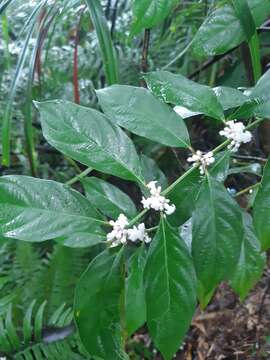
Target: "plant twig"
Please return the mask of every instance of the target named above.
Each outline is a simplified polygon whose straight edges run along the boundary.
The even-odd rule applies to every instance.
[[[254,161],[267,162],[267,159],[265,158],[254,156],[238,155],[232,155],[233,158],[249,161]]]
[[[148,56],[150,40],[150,29],[145,29],[144,36],[143,45],[142,56],[141,65],[141,69],[142,73],[146,73],[148,70]],[[143,78],[141,81],[141,86],[147,88],[146,82]]]
[[[68,185],[72,185],[80,180],[89,174],[93,169],[92,168],[88,168],[82,172],[66,182],[65,184]]]
[[[174,188],[190,174],[196,169],[197,169],[199,165],[196,165],[191,167],[177,179],[160,194],[164,196],[170,193]],[[149,211],[148,209],[144,209],[132,219],[129,225],[131,226],[135,224],[139,220]],[[215,154],[226,147],[230,142],[230,140],[226,140],[211,151]],[[250,129],[262,121],[262,119],[258,119],[253,122],[246,127],[246,129]]]
[[[258,183],[251,185],[240,191],[235,194],[235,198],[236,197],[240,196],[252,190],[257,188],[261,183],[259,181]]]

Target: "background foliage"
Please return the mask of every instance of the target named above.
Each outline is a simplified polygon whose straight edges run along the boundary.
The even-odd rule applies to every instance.
[[[223,117],[235,119],[269,118],[269,27],[270,4],[268,0],[244,1],[163,1],[137,0],[79,1],[75,0],[41,1],[2,0],[0,4],[1,22],[0,61],[1,175],[29,175],[71,185],[94,203],[100,204],[97,211],[89,210],[78,193],[59,190],[56,183],[52,203],[46,194],[46,181],[34,191],[45,195],[38,200],[48,210],[54,201],[59,200],[59,213],[62,209],[60,199],[74,205],[70,211],[76,211],[76,204],[84,209],[87,217],[104,220],[104,215],[115,219],[123,211],[130,219],[137,214],[132,198],[139,205],[140,190],[124,180],[135,180],[142,188],[144,180],[158,179],[164,189],[184,172],[191,138],[193,147],[205,150],[213,148],[221,142],[217,134]],[[63,222],[51,232],[43,236],[48,224],[29,235],[27,217],[18,241],[12,234],[16,226],[9,228],[9,239],[4,238],[4,223],[9,215],[3,205],[0,214],[0,270],[0,354],[12,359],[85,359],[93,348],[93,342],[85,349],[80,341],[99,325],[96,312],[79,337],[73,321],[73,299],[78,278],[82,285],[88,271],[94,282],[99,263],[87,266],[105,247],[98,242],[106,232],[98,226],[78,220],[78,226],[69,237],[67,231],[71,219],[63,211]],[[195,171],[167,196],[180,206],[170,220],[171,224],[187,229],[195,200],[197,205],[192,226],[195,244],[203,241],[205,235],[199,231],[205,224],[202,208],[206,207],[221,219],[231,210],[236,231],[226,235],[237,244],[237,252],[222,238],[229,224],[216,224],[216,233],[206,225],[205,232],[211,235],[204,254],[197,252],[194,245],[191,251],[200,283],[199,296],[202,305],[206,305],[219,281],[229,278],[227,262],[217,273],[214,267],[205,267],[205,260],[214,258],[223,265],[223,254],[229,254],[231,266],[237,265],[236,275],[230,279],[231,285],[243,300],[261,276],[265,263],[249,214],[242,212],[230,195],[245,189],[239,203],[248,211],[253,205],[254,193],[247,197],[246,189],[253,188],[256,193],[270,149],[269,124],[266,120],[254,132],[254,141],[233,158],[223,151],[211,172],[211,183],[205,179],[198,196],[199,173]],[[106,135],[112,126],[101,113],[94,110],[101,110],[131,135],[135,148],[125,132],[121,132],[121,143],[125,144],[125,152],[121,154],[121,144],[112,142],[110,154],[105,154],[102,161],[93,157],[75,153],[72,128],[65,128],[65,120],[78,110],[71,102],[87,106],[79,115],[80,122],[73,127],[88,126],[90,113],[93,142],[100,134],[100,122]],[[156,319],[161,310],[154,306],[147,310],[149,332],[157,341],[149,347],[130,349],[131,358],[154,358],[153,349],[156,345],[166,358],[170,359],[175,351],[174,332],[179,331],[184,335],[195,307],[194,289],[185,286],[171,291],[187,292],[188,298],[183,313],[176,314],[183,319],[182,329],[167,328],[171,333],[166,342],[157,329],[171,319]],[[192,274],[194,270],[187,247],[180,250],[174,263],[166,264],[162,254],[172,251],[177,241],[172,226],[163,220],[157,233],[159,240],[151,250],[151,260],[145,269],[146,298],[160,298],[159,288],[151,287],[156,275],[151,264],[162,264],[179,272],[178,278],[185,275],[179,263]],[[128,263],[130,271],[126,299],[127,308],[136,307],[136,318],[128,310],[128,336],[145,323],[144,300],[136,297],[130,284],[141,285],[137,269],[145,266],[145,251],[142,246],[133,254]],[[263,251],[269,249],[269,204],[263,200],[269,197],[269,161],[265,167],[263,180],[254,204],[254,223]],[[121,271],[122,252],[116,258],[106,252],[99,255],[101,262],[113,268],[110,280],[101,271],[99,281],[108,283],[111,289],[105,288],[100,309],[117,313],[116,309],[110,307],[114,300],[108,294],[118,294],[124,286],[115,274]],[[171,105],[183,105],[182,117],[186,119],[187,133],[183,120],[168,107],[163,106],[160,100]],[[125,109],[131,98],[138,101],[127,114]],[[106,138],[101,136],[100,152],[107,145]],[[166,287],[166,269],[161,269],[161,278]],[[213,243],[217,240],[221,247],[213,253]],[[60,137],[51,139],[52,126]],[[113,341],[121,341],[116,328]],[[155,225],[155,215],[150,215],[149,223]],[[110,155],[116,153],[114,168]],[[133,87],[142,85],[152,92]],[[79,300],[74,307],[79,310],[82,306]],[[24,183],[15,176],[11,181]],[[32,179],[31,188],[33,193],[36,185]],[[237,225],[244,222],[245,232]],[[213,187],[215,198],[209,201]],[[164,118],[167,122],[166,132],[163,125]],[[230,251],[241,254],[239,259]],[[68,143],[63,144],[63,137],[68,138]],[[37,212],[31,215],[36,218],[41,215]],[[93,304],[98,304],[98,299],[92,298]],[[4,190],[1,195],[2,203],[5,196]],[[83,299],[83,291],[77,297]],[[52,211],[51,222],[55,215]]]

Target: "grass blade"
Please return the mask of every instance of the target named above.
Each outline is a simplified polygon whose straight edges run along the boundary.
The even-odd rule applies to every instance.
[[[0,16],[12,2],[16,2],[13,0],[8,0],[6,1],[2,4],[0,4]]]
[[[7,105],[5,111],[3,120],[2,133],[2,149],[3,147],[2,163],[5,167],[10,165],[10,141],[11,125],[11,121],[12,107],[21,73],[27,57],[28,51],[28,46],[36,25],[36,18],[39,12],[37,12],[31,20],[24,44],[17,63],[14,77],[12,81],[11,88],[9,93]],[[48,1],[46,0],[41,3],[43,5]],[[38,7],[42,7],[39,3]]]
[[[99,0],[85,0],[86,4],[87,3],[91,18],[96,31],[103,61],[105,73],[108,85],[111,85],[115,83],[119,83],[118,67],[117,62],[116,56],[111,37],[109,29]]]
[[[9,69],[10,67],[10,61],[9,44],[9,37],[8,26],[8,22],[7,18],[5,14],[3,14],[2,17],[2,28],[4,45],[5,47],[4,46],[5,61],[6,69]]]
[[[260,54],[259,41],[255,23],[248,4],[246,0],[232,0],[233,8],[234,6],[235,13],[238,18],[240,22],[246,37],[248,44],[250,53],[253,72],[253,77],[255,84],[260,77],[262,72],[260,58]]]
[[[27,85],[26,100],[24,115],[24,129],[26,146],[26,150],[30,166],[32,176],[36,176],[36,160],[33,129],[32,122],[32,86],[34,79],[35,72],[37,63],[37,60],[41,53],[43,44],[49,30],[50,26],[58,12],[58,11],[54,12],[50,18],[50,16],[53,11],[54,7],[51,7],[47,14],[43,16],[41,22],[39,26],[37,40],[32,52],[29,65],[28,81]]]

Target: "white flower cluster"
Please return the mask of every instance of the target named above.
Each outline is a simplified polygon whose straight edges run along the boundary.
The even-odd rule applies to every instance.
[[[240,147],[241,143],[246,143],[250,142],[252,138],[252,134],[248,131],[246,130],[245,125],[241,122],[236,122],[233,120],[226,122],[226,127],[218,133],[222,136],[224,136],[232,141],[228,147],[233,152],[234,152],[238,151],[239,147]]]
[[[139,241],[143,241],[148,244],[151,240],[146,231],[144,223],[138,225],[138,227],[134,226],[133,227],[132,229],[127,229],[128,224],[128,220],[126,216],[124,214],[120,214],[117,220],[115,221],[112,220],[109,222],[113,229],[110,233],[107,234],[107,241],[108,241],[112,242],[111,246],[113,247],[122,244],[126,244],[128,239],[129,241],[135,242],[139,240]]]
[[[163,212],[167,215],[171,215],[176,209],[174,204],[170,204],[170,200],[161,195],[161,188],[160,186],[156,186],[157,181],[151,181],[151,182],[147,184],[147,187],[150,191],[151,196],[147,198],[143,197],[141,203],[142,201],[143,206],[146,210],[151,208],[155,210],[155,211],[159,211]]]
[[[206,167],[214,163],[215,161],[215,159],[211,150],[210,152],[203,154],[199,149],[197,152],[187,159],[188,162],[192,162],[193,164],[193,166],[199,165],[200,173],[202,176],[205,172]]]

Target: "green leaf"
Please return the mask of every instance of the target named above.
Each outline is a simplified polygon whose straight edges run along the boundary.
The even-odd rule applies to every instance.
[[[224,5],[214,10],[205,20],[199,29],[194,38],[192,46],[193,52],[196,57],[207,57],[222,54],[237,46],[245,40],[245,35],[239,19],[238,19],[232,6],[228,5]],[[260,26],[270,13],[270,2],[267,0],[249,0],[248,3],[255,22],[256,26]]]
[[[172,9],[178,2],[178,0],[133,0],[133,22],[131,30],[131,34],[138,34],[141,30],[145,29],[149,29],[161,23],[170,13]]]
[[[113,122],[115,122],[120,126],[134,133],[167,146],[176,147],[188,147],[190,143],[187,129],[183,120],[167,105],[160,101],[147,89],[124,85],[115,85],[108,88],[102,89],[97,91],[99,102],[106,116]]]
[[[230,157],[231,153],[228,149],[227,151],[223,151],[215,155],[215,161],[213,165],[209,167],[209,171],[210,175],[219,181],[224,182],[228,175],[230,163]]]
[[[120,305],[124,290],[123,261],[123,254],[122,249],[116,254],[107,250],[97,256],[89,265],[87,269],[81,277],[76,287],[74,308],[76,325],[78,329],[80,338],[85,348],[91,356],[96,356],[104,359],[119,360],[123,358],[122,356],[121,322]]]
[[[141,163],[143,175],[145,179],[146,183],[148,183],[154,179],[157,181],[158,185],[159,185],[164,189],[168,186],[168,182],[166,177],[162,171],[157,165],[155,161],[151,158],[143,154],[142,154],[140,158],[141,159]]]
[[[196,169],[189,174],[180,182],[176,185],[168,195],[168,197],[171,201],[177,207],[174,213],[168,217],[168,221],[174,226],[178,226],[182,224],[188,220],[191,216],[195,206],[195,202],[200,186],[199,187],[200,181],[200,174],[198,169]]]
[[[260,100],[260,98],[265,100],[270,98],[269,92],[270,80],[270,69],[264,73],[253,88],[251,92],[250,97],[254,99],[259,98]]]
[[[270,160],[269,158],[264,168],[262,180],[256,196],[253,208],[253,212],[254,224],[257,235],[261,244],[262,251],[266,251],[270,246]]]
[[[240,257],[234,274],[230,282],[231,285],[235,292],[238,293],[242,301],[247,296],[248,293],[254,286],[260,278],[262,274],[266,261],[265,255],[260,253],[260,244],[254,232],[251,216],[247,213],[243,212],[244,234],[241,250]]]
[[[37,242],[53,239],[62,236],[70,236],[75,232],[83,231],[93,235],[101,232],[100,226],[104,224],[100,216],[90,202],[78,192],[72,189],[67,186],[53,181],[37,179],[25,176],[14,176],[5,176],[0,178],[0,235],[5,237],[28,241]]]
[[[117,126],[113,124],[101,113],[95,110],[77,105],[67,101],[62,101],[56,100],[36,104],[40,112],[43,134],[48,142],[57,149],[66,155],[82,163],[99,171],[117,176],[127,180],[134,180],[143,183],[139,158],[132,142],[126,134]]]
[[[213,89],[218,99],[218,100],[222,106],[223,110],[227,110],[233,108],[241,106],[244,102],[248,100],[248,97],[246,96],[240,91],[236,89],[230,87],[224,86],[214,87]]]
[[[81,181],[83,185],[85,190],[86,196],[91,202],[94,206],[107,216],[114,219],[118,217],[120,213],[124,213],[128,218],[132,218],[136,216],[137,211],[135,206],[133,202],[129,196],[115,186],[99,178],[93,177],[88,177]]]
[[[165,102],[180,106],[183,106],[193,112],[197,112],[202,113],[218,120],[224,119],[223,110],[214,92],[210,87],[196,83],[179,74],[176,75],[166,71],[159,71],[146,74],[144,77],[150,90],[157,96],[165,101]]]
[[[144,287],[143,280],[143,276],[146,260],[147,253],[144,245],[142,245],[136,251],[129,260],[128,265],[128,276],[126,280],[126,297],[125,295],[126,303],[126,314],[125,318],[126,324],[126,329],[129,336],[133,334],[136,330],[143,326],[146,321],[146,308]]]
[[[110,33],[107,22],[103,13],[103,10],[101,5],[100,0],[85,0],[89,10],[91,18],[97,34],[98,41],[100,48],[107,82],[109,85],[120,82],[119,81],[118,67],[116,54],[113,45]]]
[[[7,311],[5,324],[7,333],[10,343],[15,350],[18,350],[20,347],[20,340],[17,333],[16,328],[13,322],[12,317],[12,304],[10,304]]]
[[[32,334],[33,330],[32,321],[32,317],[33,309],[35,305],[36,301],[36,299],[34,299],[31,303],[26,312],[24,317],[23,324],[23,329],[24,343],[27,344],[28,344],[29,341],[31,341]]]
[[[44,313],[47,302],[47,300],[45,300],[40,306],[35,316],[34,326],[34,330],[35,340],[40,341],[41,341],[42,337],[42,329],[43,325]]]
[[[260,49],[259,45],[259,41],[255,23],[248,4],[247,0],[232,0],[233,5],[235,13],[239,20],[247,42],[250,50],[251,60],[252,64],[253,76],[255,83],[261,75]]]
[[[202,183],[196,204],[196,208],[192,217],[192,231],[193,235],[192,244],[192,253],[198,278],[204,290],[204,296],[213,291],[218,284],[223,280],[227,279],[233,274],[239,258],[243,233],[242,219],[240,209],[221,183],[209,176]],[[204,302],[203,297],[200,301]]]
[[[262,171],[262,167],[260,163],[253,163],[245,165],[233,167],[228,170],[228,175],[236,174],[247,173],[255,174],[259,176],[261,176]]]
[[[263,74],[263,75],[258,81],[256,85],[249,91],[249,96],[245,103],[234,113],[231,116],[231,118],[237,118],[250,117],[254,116],[262,118],[270,118],[270,98],[269,94],[270,78],[270,69]]]
[[[29,48],[29,44],[32,36],[36,27],[37,18],[44,7],[46,0],[41,1],[37,4],[29,19],[29,28],[26,36],[25,41],[19,56],[14,75],[7,98],[5,111],[4,115],[2,119],[2,163],[5,167],[10,165],[10,157],[11,143],[10,145],[12,118],[12,106],[15,99],[16,93],[18,86],[19,81],[27,58]]]
[[[84,231],[80,231],[72,232],[64,236],[58,237],[55,239],[59,244],[64,245],[67,247],[74,248],[84,248],[92,246],[97,245],[97,244],[105,241],[106,235],[101,229],[98,233],[91,233]]]
[[[243,30],[247,41],[249,41],[252,37],[256,31],[256,26],[253,19],[247,0],[231,0],[236,15],[240,21]]]
[[[228,120],[233,119],[237,119],[250,118],[254,116],[261,108],[261,106],[265,105],[265,100],[263,99],[257,98],[251,99],[253,98],[250,98],[237,109],[228,117]]]
[[[174,353],[178,350],[189,327],[196,305],[196,278],[193,263],[184,241],[180,237],[177,231],[170,226],[166,220],[162,218],[159,228],[156,235],[151,244],[147,261],[145,273],[146,304],[147,308],[147,324],[151,335],[157,348],[161,351],[166,360],[171,359]]]

